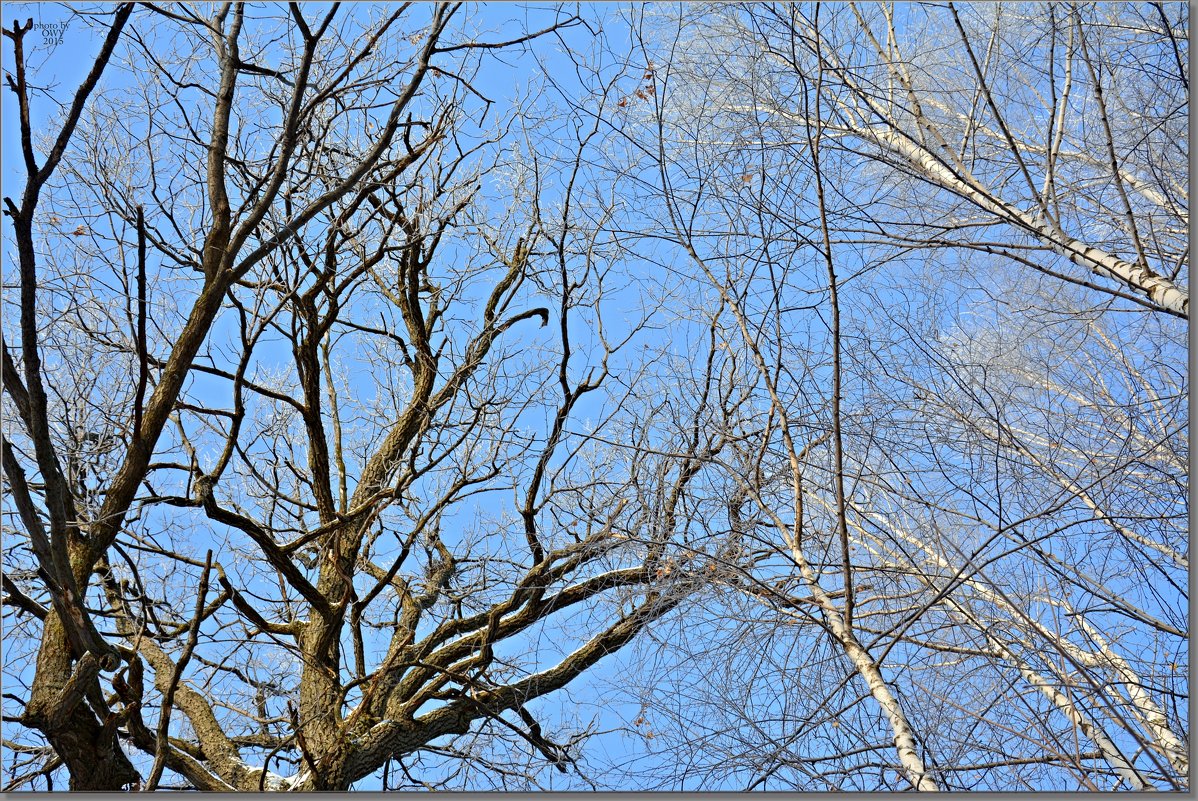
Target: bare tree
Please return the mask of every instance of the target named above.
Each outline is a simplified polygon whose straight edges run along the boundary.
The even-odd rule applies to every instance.
[[[1184,147],[1188,85],[1179,55],[1178,23],[1162,6],[1141,11],[1122,6],[1059,8],[1050,6],[1003,9],[975,6],[962,10],[951,4],[926,10],[883,4],[846,6],[819,22],[802,7],[760,9],[748,24],[761,44],[762,69],[774,78],[772,90],[783,89],[795,76],[816,71],[827,76],[829,102],[822,120],[807,122],[795,108],[756,94],[757,111],[827,130],[830,137],[854,143],[867,155],[929,185],[936,197],[963,201],[956,206],[934,205],[938,218],[897,220],[918,225],[900,236],[912,245],[955,246],[1002,256],[1051,276],[1186,318],[1189,292],[1184,288],[1188,220]],[[898,227],[877,221],[892,237]],[[918,48],[919,41],[936,41],[936,48]]]
[[[345,789],[372,773],[390,787],[451,781],[465,769],[527,787],[545,767],[567,770],[586,731],[544,732],[530,703],[564,686],[679,603],[686,583],[659,586],[657,564],[695,469],[667,467],[650,486],[638,481],[640,458],[608,470],[598,437],[635,409],[611,376],[631,382],[638,363],[622,354],[645,320],[605,327],[606,285],[622,254],[590,215],[579,176],[587,135],[548,179],[515,149],[512,108],[498,113],[475,85],[490,56],[575,25],[577,18],[550,12],[541,29],[484,37],[458,5],[321,10],[227,4],[215,8],[151,6],[76,16],[106,28],[103,49],[48,150],[27,109],[36,103],[19,24],[8,31],[28,187],[8,208],[19,259],[16,348],[5,330],[5,474],[20,524],[6,538],[5,601],[10,639],[37,645],[36,667],[20,672],[27,646],[6,647],[6,672],[28,682],[5,697],[14,753],[27,755],[8,788],[68,771],[71,789],[187,787],[208,790]],[[409,771],[407,764],[434,755],[458,762],[455,771]],[[489,758],[479,739],[506,742],[509,755]],[[588,433],[570,426],[582,409],[592,422]],[[580,325],[595,331],[579,354]]]
[[[1103,122],[1112,108],[1161,84],[1179,100],[1146,126],[1184,118],[1184,72],[1135,72],[1116,50],[1132,46],[1140,63],[1172,64],[1177,22],[1113,20],[1126,10],[1075,9],[1065,21],[1052,10],[813,5],[684,8],[629,14],[641,44],[613,92],[627,101],[611,127],[630,143],[650,229],[680,245],[708,289],[690,303],[727,314],[716,370],[746,388],[737,411],[755,410],[755,425],[728,431],[737,456],[720,458],[729,511],[709,520],[708,536],[742,543],[713,578],[727,590],[703,608],[728,623],[678,642],[678,663],[704,665],[655,693],[662,672],[645,678],[645,718],[672,721],[668,747],[683,770],[656,779],[663,786],[836,788],[1184,788],[1188,766],[1177,657],[1186,648],[1186,480],[1184,326],[1183,242],[1143,231],[1185,230],[1184,204],[1166,201],[1184,183],[1185,163]],[[1099,99],[1081,108],[1067,98],[1037,109],[1060,67],[1054,57],[1089,71],[1068,81]],[[727,668],[734,647],[758,655],[739,677]],[[979,26],[990,34],[985,67],[971,58]],[[1093,280],[1054,263],[1054,254],[1120,286]],[[908,58],[916,38],[936,45]]]
[[[93,39],[94,60],[71,92],[44,85],[26,21],[5,29],[10,130],[20,144],[23,194],[4,201],[13,264],[3,297],[5,788],[215,790],[641,788],[876,790],[1188,788],[1187,52],[1185,10],[1171,5],[683,5],[501,11],[458,4],[328,7],[228,4],[76,7],[57,11]],[[585,714],[570,696],[603,660],[616,667],[600,711]]]

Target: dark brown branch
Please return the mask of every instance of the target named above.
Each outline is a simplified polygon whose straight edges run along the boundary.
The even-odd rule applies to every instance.
[[[138,378],[134,403],[134,427],[133,438],[138,441],[141,437],[141,431],[144,401],[148,378],[148,352],[146,336],[147,296],[146,295],[146,239],[143,206],[138,206],[137,213],[138,256],[137,261],[137,322],[135,335],[138,365]]]

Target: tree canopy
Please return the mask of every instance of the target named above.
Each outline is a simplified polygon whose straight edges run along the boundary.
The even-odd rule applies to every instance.
[[[1176,790],[1188,789],[1188,10],[1184,4],[855,4],[618,5],[133,3],[5,7],[3,373],[3,789],[291,791],[363,789]]]

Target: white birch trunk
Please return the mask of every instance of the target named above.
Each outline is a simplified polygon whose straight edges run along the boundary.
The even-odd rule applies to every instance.
[[[1139,719],[1177,772],[1184,777],[1188,775],[1188,750],[1185,743],[1170,728],[1164,713],[1145,688],[1141,679],[1124,657],[1112,648],[1107,640],[1083,618],[1078,617],[1083,628],[1099,648],[1103,656],[1119,676],[1127,690]]]
[[[1102,728],[1081,711],[1069,698],[1052,684],[1034,671],[986,630],[985,637],[998,656],[1014,665],[1026,681],[1047,697],[1078,729],[1084,736],[1091,740],[1103,754],[1106,761],[1135,792],[1156,789],[1144,781],[1137,771],[1123,756],[1117,747],[1106,735]]]
[[[1059,647],[1078,663],[1091,667],[1113,667],[1129,691],[1136,714],[1171,764],[1183,777],[1187,775],[1188,761],[1184,745],[1168,726],[1164,714],[1144,689],[1138,677],[1126,662],[1104,643],[1100,636],[1094,640],[1106,653],[1106,659],[1080,648],[1029,617],[1030,622],[1038,634]],[[1072,700],[1041,675],[1036,673],[982,624],[978,628],[996,653],[1016,667],[1027,682],[1047,697],[1102,753],[1106,762],[1136,790],[1152,789],[1098,724],[1082,712]],[[855,508],[858,513],[869,517],[899,538],[919,549],[940,569],[952,571],[952,565],[936,550],[923,540],[893,525],[886,518]],[[962,582],[987,602],[1013,612],[1002,597],[971,578]],[[968,618],[973,618],[972,614],[949,596],[943,602]],[[1098,634],[1082,620],[1087,632],[1093,636]],[[871,536],[858,526],[860,534]]]
[[[889,128],[867,127],[858,133],[902,158],[928,180],[990,212],[999,218],[1033,235],[1055,252],[1072,262],[1098,275],[1116,280],[1145,296],[1159,307],[1172,311],[1188,319],[1188,292],[1176,286],[1173,282],[1144,266],[1132,264],[1100,249],[1093,247],[1073,238],[1034,215],[993,196],[969,176],[960,176],[929,151],[903,134]]]
[[[919,754],[913,728],[882,674],[880,667],[850,629],[845,626],[844,616],[818,582],[818,578],[793,538],[789,543],[791,555],[811,590],[813,599],[820,608],[833,635],[840,643],[849,659],[866,683],[871,695],[887,717],[893,734],[893,743],[906,776],[914,788],[920,791],[936,791],[940,789],[928,774]]]

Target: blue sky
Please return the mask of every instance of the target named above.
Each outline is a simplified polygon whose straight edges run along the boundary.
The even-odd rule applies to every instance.
[[[920,346],[939,346],[955,338],[985,340],[1019,297],[1012,286],[1052,293],[1054,285],[989,259],[963,258],[948,250],[931,257],[884,259],[874,252],[846,247],[839,251],[838,268],[845,274],[863,273],[844,290],[856,303],[846,315],[846,326],[857,343],[858,370],[860,395],[845,401],[852,412],[867,421],[876,408],[900,403],[909,393],[911,381],[928,378],[918,362]],[[700,713],[699,704],[689,707],[684,692],[717,694],[736,683],[700,659],[706,641],[726,641],[738,631],[733,613],[761,614],[725,599],[680,627],[675,619],[661,625],[661,635],[673,648],[660,648],[649,638],[601,662],[567,690],[529,704],[547,728],[580,729],[593,724],[601,733],[586,746],[592,767],[627,765],[639,771],[678,776],[685,787],[687,767],[662,750],[662,743],[685,739],[688,716]],[[653,186],[642,185],[620,196],[598,165],[581,172],[599,206],[604,190],[618,219],[607,228],[596,250],[613,256],[608,292],[601,306],[606,333],[616,339],[645,315],[646,296],[650,291],[664,300],[651,316],[657,325],[639,333],[612,361],[615,372],[632,371],[647,362],[664,373],[678,363],[697,363],[707,342],[702,321],[686,317],[692,307],[700,307],[711,291],[694,278],[695,268],[668,240],[668,231],[653,240],[664,216],[654,204]],[[534,137],[559,126],[550,136],[537,139],[549,169],[540,200],[547,212],[561,199],[563,172],[544,153],[555,151],[554,134],[563,159],[571,156],[571,127],[562,120],[547,122],[553,112],[565,112],[565,98],[577,98],[583,109],[582,124],[598,107],[591,76],[578,72],[562,46],[588,52],[593,45],[590,29],[580,26],[561,32],[562,42],[547,36],[527,51],[486,58],[485,66],[473,79],[474,89],[495,102],[487,117],[488,125],[511,116],[518,97],[528,110],[520,117],[528,126],[541,125]],[[797,307],[784,317],[791,356],[809,360],[809,371],[787,388],[816,420],[826,398],[828,321],[824,309],[807,310]],[[69,88],[79,83],[98,45],[96,35],[78,20],[70,21],[59,45],[43,44],[38,29],[25,37],[39,82]],[[804,693],[803,676],[786,674],[786,665],[819,665],[819,648],[796,656],[790,652],[815,640],[768,632],[753,635],[747,642],[761,652],[739,653],[727,663],[745,676],[757,666],[792,693]],[[592,30],[602,25],[610,51],[603,76],[629,71],[617,91],[632,93],[644,67],[621,6],[598,4],[582,7]],[[754,252],[767,253],[790,271],[791,289],[801,301],[822,303],[824,284],[813,258],[800,248],[750,234],[741,239],[714,240],[712,255],[718,257],[720,248],[741,245]],[[525,30],[543,28],[558,13],[549,6],[492,3],[472,6],[460,26],[468,33],[475,29],[489,40],[501,40]],[[735,153],[714,171],[733,175],[750,168],[773,169],[769,201],[788,191],[789,202],[807,205],[812,201],[802,173],[792,165],[795,154],[782,149],[759,156]],[[737,709],[712,713],[711,726],[729,728],[712,739],[719,743],[787,730],[792,712],[786,693],[773,697],[762,694],[744,696],[743,704],[770,719],[766,732],[738,731]],[[513,507],[510,490],[497,490],[462,504],[442,521],[444,537],[449,545],[486,526],[498,510]],[[518,353],[513,363],[550,356],[558,341],[553,325],[540,329],[534,320],[514,328],[504,346]],[[609,393],[597,393],[578,405],[572,417],[571,430],[580,431],[603,420],[624,391],[640,391],[647,406],[655,391],[614,382]],[[580,312],[571,319],[569,332],[577,351],[568,371],[575,382],[597,363],[594,319]],[[348,347],[342,353],[345,386],[363,399],[375,396],[368,353]],[[556,621],[542,629],[533,629],[514,649],[535,641],[543,666],[577,645]],[[1153,590],[1129,574],[1118,588],[1154,611],[1174,615],[1184,604],[1169,590],[1154,599]],[[220,546],[216,557],[234,565],[226,530],[210,530],[204,540],[201,527],[182,523],[177,529],[193,553],[201,554],[212,543]],[[482,187],[480,208],[497,217],[511,212],[516,223],[523,221],[521,208],[505,196],[511,187],[488,176]],[[19,143],[7,122],[3,142],[4,194],[14,194],[22,183]],[[475,244],[460,238],[447,244],[436,269],[445,278],[480,255]],[[963,443],[942,443],[942,449],[926,453],[926,461],[907,453],[904,465],[916,473],[942,463],[967,462]],[[942,270],[958,276],[971,259],[982,267],[978,281],[946,282],[941,293],[925,288],[929,277]],[[992,486],[971,488],[979,515],[992,520],[994,509],[984,507],[995,496],[1019,489],[1013,484],[1003,486],[996,471]],[[211,379],[197,379],[191,393],[195,399],[228,406],[227,383]],[[658,688],[658,717],[643,708],[636,696],[654,689],[637,686],[646,677],[665,677],[674,696]],[[256,358],[263,367],[290,359],[288,344],[281,336],[261,346]],[[547,767],[537,775],[547,788],[582,788],[588,786],[573,773],[562,775]],[[62,7],[30,3],[27,10],[36,23],[55,25],[68,17]],[[804,746],[808,757],[836,747],[829,727],[814,725],[816,734]],[[173,280],[179,300],[195,289],[161,263],[151,263],[152,280]],[[739,790],[754,776],[752,768],[728,770],[714,787]],[[912,339],[883,343],[884,325],[903,315]],[[993,567],[992,580],[1017,584],[1018,562],[1005,559]],[[511,179],[522,164],[522,154],[503,150],[497,175]],[[701,217],[717,230],[728,223],[725,209],[714,201],[701,209]],[[543,409],[527,412],[520,421],[543,436],[547,422]],[[1100,529],[1082,520],[1068,546],[1077,548]],[[173,529],[175,513],[158,511],[143,522]],[[529,289],[513,309],[545,303],[546,294]],[[212,333],[215,342],[235,331],[232,317],[223,318]],[[763,321],[769,313],[768,296],[757,296],[751,311]],[[126,77],[114,68],[106,79],[110,88],[127,88]],[[884,444],[871,443],[863,450],[883,463],[888,455]],[[54,114],[45,102],[36,105],[37,125],[44,125]],[[652,443],[667,450],[673,445],[664,427],[656,431]],[[1162,336],[1160,348],[1166,362],[1177,353],[1176,343]],[[24,5],[7,4],[4,22],[25,16]],[[868,702],[857,707],[861,725],[868,726],[873,711]],[[315,18],[322,4],[304,5],[306,17]],[[5,92],[5,120],[12,120],[12,98]],[[867,397],[866,386],[889,393],[889,397]],[[1019,509],[1006,508],[999,525],[1018,515]],[[654,737],[645,735],[657,726],[677,728]],[[651,170],[629,158],[648,180],[655,180]],[[747,683],[736,690],[759,693],[762,685]],[[368,14],[372,8],[364,4],[343,13]],[[478,134],[467,127],[460,141],[470,143]],[[780,218],[803,210],[779,205]],[[674,164],[670,175],[680,181],[684,164]],[[476,97],[464,97],[477,113],[483,107]],[[1012,541],[999,539],[992,551],[1010,547]],[[219,658],[216,645],[206,646],[208,658]],[[893,375],[884,372],[888,357],[897,366]],[[364,780],[358,789],[380,786],[373,780]],[[5,67],[11,66],[11,50],[5,47]],[[888,350],[884,358],[872,351],[876,335],[878,351]],[[552,381],[546,381],[544,393],[556,392]],[[983,453],[976,458],[998,460],[997,454]],[[1029,510],[1041,500],[1029,493]],[[1019,344],[1017,331],[1004,341]],[[622,54],[628,54],[631,64],[619,64]],[[1102,619],[1117,627],[1119,621],[1113,616]],[[604,153],[613,162],[624,154]],[[1133,632],[1123,642],[1137,642]],[[175,441],[169,433],[163,447]],[[963,538],[982,535],[965,531]],[[513,387],[525,381],[515,376]],[[593,776],[601,784],[609,777]],[[548,87],[546,76],[559,88]],[[577,259],[571,269],[582,270]],[[955,389],[946,381],[945,393]]]

